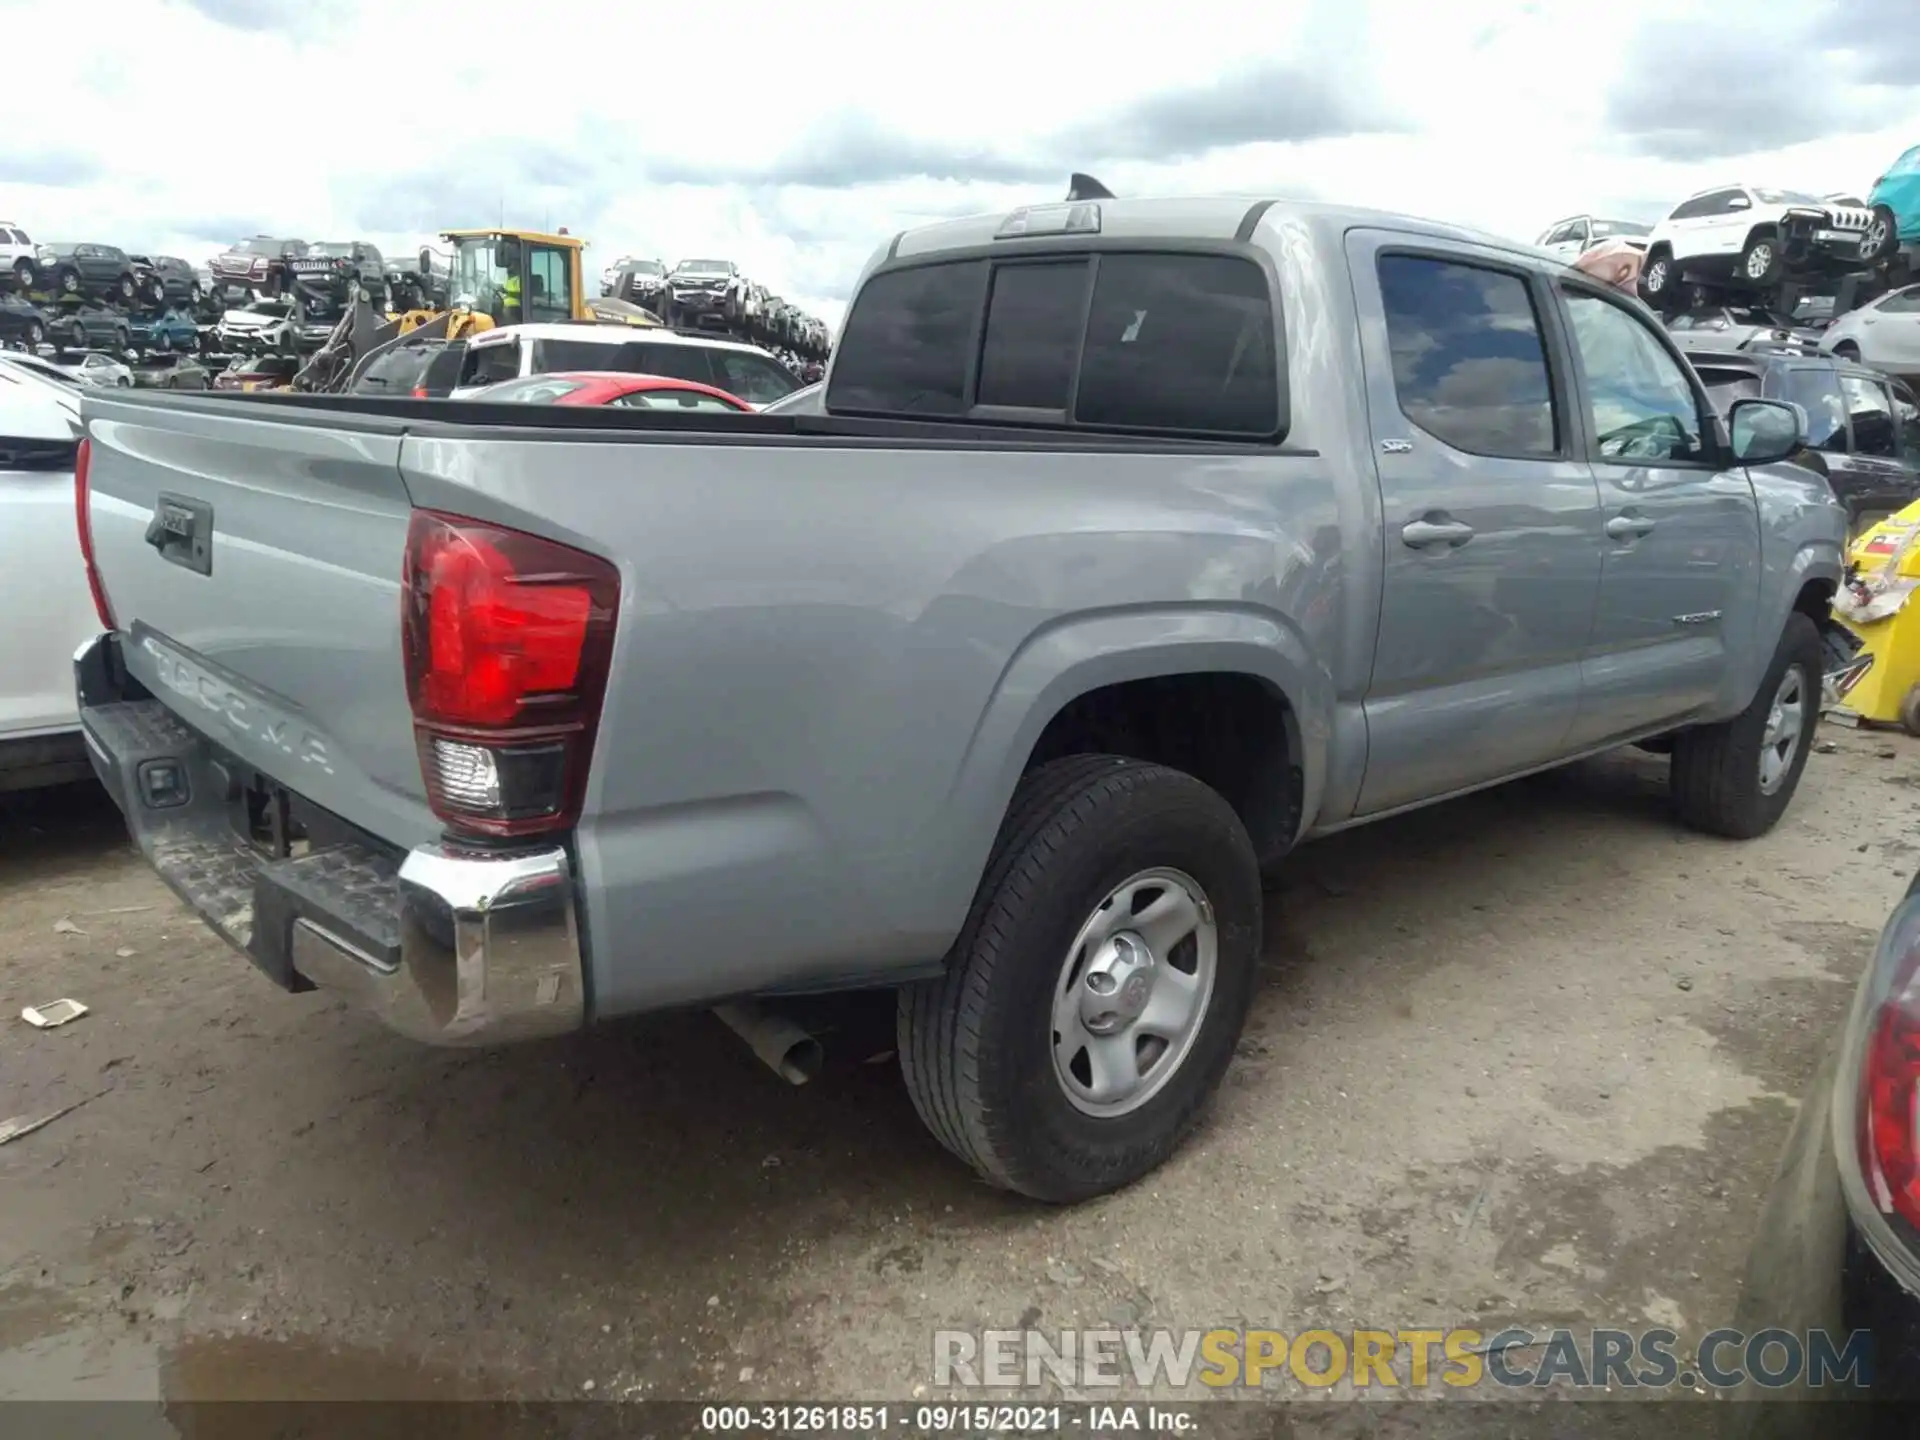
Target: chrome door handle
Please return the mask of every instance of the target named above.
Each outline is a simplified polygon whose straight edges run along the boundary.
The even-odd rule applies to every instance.
[[[1469,541],[1475,533],[1472,527],[1462,522],[1417,520],[1402,526],[1403,542],[1413,548],[1424,548],[1443,543],[1456,547]]]
[[[1650,533],[1656,526],[1652,519],[1640,516],[1622,514],[1609,519],[1604,527],[1606,535],[1611,539],[1618,541],[1641,538]]]

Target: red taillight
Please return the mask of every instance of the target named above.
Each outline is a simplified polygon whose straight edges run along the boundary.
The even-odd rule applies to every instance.
[[[406,677],[427,794],[436,814],[453,828],[510,837],[564,828],[578,816],[610,662],[619,591],[618,573],[610,562],[549,540],[471,519],[419,510],[410,525],[403,581],[402,639]]]
[[[90,437],[83,437],[78,444],[75,461],[75,497],[76,519],[79,546],[97,616],[103,628],[109,632],[117,628],[95,559],[91,523],[89,477],[91,446]]]
[[[412,398],[430,398],[428,389],[423,385],[415,387],[412,392]]]
[[[1869,1191],[1879,1209],[1920,1229],[1920,1102],[1920,996],[1910,962],[1872,1016],[1862,1068],[1859,1120],[1862,1166]]]

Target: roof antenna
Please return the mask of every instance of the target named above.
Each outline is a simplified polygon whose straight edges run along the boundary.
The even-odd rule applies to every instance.
[[[1072,202],[1116,198],[1111,191],[1095,178],[1080,172],[1074,172],[1070,177],[1069,192],[1065,200]]]

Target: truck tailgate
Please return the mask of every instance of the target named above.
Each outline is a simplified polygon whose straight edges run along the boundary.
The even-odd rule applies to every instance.
[[[298,415],[183,398],[94,399],[84,402],[91,440],[89,491],[95,557],[132,674],[193,728],[291,790],[390,843],[409,845],[433,838],[440,830],[425,802],[402,666],[399,588],[411,505],[397,469],[403,426],[382,417]]]

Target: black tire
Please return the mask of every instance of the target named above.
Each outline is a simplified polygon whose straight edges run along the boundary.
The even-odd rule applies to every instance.
[[[1751,236],[1742,251],[1735,270],[1735,279],[1746,286],[1757,288],[1768,288],[1778,284],[1785,270],[1785,261],[1781,242],[1775,234],[1767,232]]]
[[[64,269],[57,275],[57,286],[61,293],[69,296],[78,295],[81,291],[81,280],[78,272],[71,269]]]
[[[1920,737],[1920,684],[1915,684],[1903,698],[1900,706],[1899,717],[1903,729],[1911,736]]]
[[[1825,647],[1814,621],[1798,611],[1788,618],[1771,665],[1747,708],[1728,721],[1688,729],[1676,735],[1670,779],[1671,796],[1678,818],[1691,828],[1732,839],[1753,839],[1773,829],[1793,797],[1812,746],[1821,705]],[[1761,784],[1762,744],[1774,703],[1790,670],[1798,670],[1804,722],[1789,758],[1782,782],[1770,795]]]
[[[201,304],[204,297],[203,287],[197,279],[191,283],[188,293],[189,302],[196,307]]]
[[[1106,754],[1053,761],[1023,777],[1013,797],[973,904],[942,977],[901,989],[898,1004],[898,1049],[907,1086],[918,1114],[944,1146],[995,1185],[1047,1202],[1074,1202],[1118,1189],[1151,1172],[1174,1152],[1196,1121],[1231,1059],[1249,1007],[1261,941],[1261,888],[1256,857],[1240,820],[1221,796],[1188,774]],[[1076,933],[1105,896],[1131,876],[1156,866],[1178,869],[1203,890],[1217,927],[1217,957],[1211,997],[1188,1052],[1158,1090],[1135,1109],[1108,1118],[1087,1114],[1070,1101],[1055,1072],[1050,1023],[1054,993]]]
[[[1861,353],[1857,344],[1851,341],[1841,341],[1834,348],[1834,354],[1854,363],[1860,363]]]
[[[1868,226],[1861,236],[1860,257],[1863,263],[1874,264],[1892,257],[1900,248],[1897,218],[1888,206],[1880,205],[1873,207]]]
[[[45,329],[38,321],[29,322],[25,334],[27,346],[30,351],[36,351],[45,339]]]
[[[32,262],[26,259],[22,259],[16,262],[13,272],[16,286],[20,294],[24,296],[33,290],[36,277],[36,269]]]
[[[117,280],[115,286],[115,292],[122,304],[132,304],[136,298],[137,288],[134,279],[129,275],[122,274]]]

